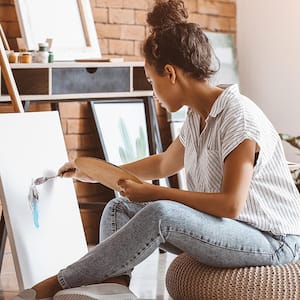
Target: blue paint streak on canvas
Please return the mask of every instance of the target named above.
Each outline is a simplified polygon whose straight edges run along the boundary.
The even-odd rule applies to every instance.
[[[35,199],[33,201],[33,206],[32,210],[33,216],[33,221],[36,228],[39,228],[39,218],[38,205],[38,201],[39,200]]]

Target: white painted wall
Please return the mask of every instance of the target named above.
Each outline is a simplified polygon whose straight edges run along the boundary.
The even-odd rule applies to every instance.
[[[240,89],[242,93],[248,96],[261,107],[273,123],[278,132],[288,133],[294,135],[300,135],[300,0],[237,0],[237,48],[238,56]],[[287,159],[300,162],[300,151],[284,143]]]

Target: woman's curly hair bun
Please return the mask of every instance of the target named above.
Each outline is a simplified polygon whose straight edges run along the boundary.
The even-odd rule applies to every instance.
[[[149,25],[150,33],[143,45],[143,55],[147,63],[154,67],[157,73],[162,76],[165,74],[165,67],[167,63],[178,67],[191,77],[200,80],[206,80],[216,73],[219,67],[218,59],[217,59],[207,37],[199,24],[193,23],[187,21],[188,13],[184,5],[184,1],[180,0],[155,0],[152,10],[147,16],[147,21]],[[213,60],[216,57],[216,67]]]
[[[155,2],[153,10],[147,14],[147,22],[150,27],[150,31],[154,31],[166,29],[172,27],[177,24],[182,23],[187,23],[188,13],[184,5],[184,1],[180,0],[155,0]]]

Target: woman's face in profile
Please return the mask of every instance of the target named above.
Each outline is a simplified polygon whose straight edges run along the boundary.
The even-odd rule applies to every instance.
[[[178,103],[176,101],[176,95],[174,95],[169,77],[166,75],[161,75],[157,73],[154,67],[146,62],[145,65],[145,74],[148,81],[152,86],[154,99],[155,98],[160,104],[160,105],[170,112],[174,112],[176,111],[181,107],[178,107]]]

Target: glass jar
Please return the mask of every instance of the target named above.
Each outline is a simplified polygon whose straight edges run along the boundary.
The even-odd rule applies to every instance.
[[[15,51],[10,51],[10,54],[9,52],[8,57],[9,63],[18,63],[18,59],[19,53],[13,52]]]
[[[31,63],[32,61],[32,56],[30,52],[22,52],[21,54],[20,52],[19,58],[19,62],[22,63]]]
[[[48,55],[49,57],[48,48],[48,43],[39,43],[38,46],[39,44],[39,49],[36,55],[36,59],[35,59],[37,63],[48,63]]]
[[[49,51],[48,56],[48,61],[49,63],[53,63],[54,61],[54,55],[52,51]]]

